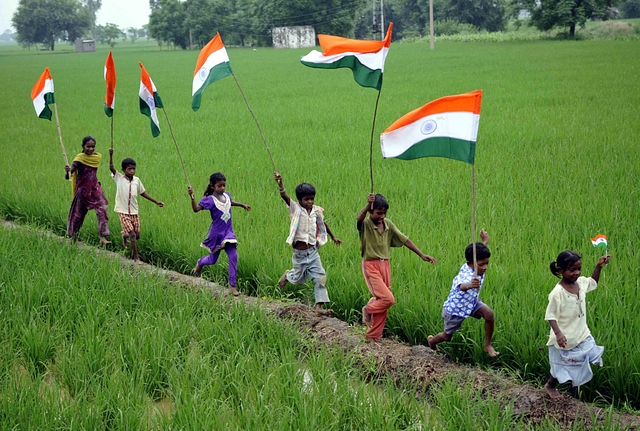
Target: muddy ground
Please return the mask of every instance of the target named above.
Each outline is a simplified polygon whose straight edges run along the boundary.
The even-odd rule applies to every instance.
[[[469,382],[486,397],[508,404],[513,402],[513,413],[532,425],[553,417],[563,429],[581,428],[588,429],[595,425],[603,425],[607,410],[584,403],[565,395],[559,400],[551,400],[543,389],[529,385],[517,383],[507,378],[481,370],[453,363],[443,356],[422,345],[413,346],[391,339],[384,339],[376,343],[364,343],[363,330],[358,331],[339,319],[330,317],[318,317],[311,308],[302,304],[286,304],[242,295],[234,299],[263,309],[283,319],[297,321],[304,333],[315,338],[318,342],[356,354],[362,358],[362,363],[368,373],[390,377],[398,381],[414,381],[425,394],[437,383],[450,376]],[[171,283],[184,288],[208,290],[215,295],[227,295],[225,289],[214,283],[172,271],[163,270],[148,264],[136,265],[119,254],[99,249],[100,252],[120,260],[123,265],[146,271],[163,273]],[[632,430],[640,430],[640,415],[615,414],[614,421]],[[3,220],[2,225],[6,228],[27,229]],[[79,244],[81,248],[95,249],[90,246]],[[50,233],[43,233],[49,236],[55,236]]]

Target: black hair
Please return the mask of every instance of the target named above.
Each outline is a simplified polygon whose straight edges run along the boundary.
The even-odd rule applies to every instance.
[[[126,158],[122,160],[121,164],[122,170],[125,170],[127,167],[132,166],[136,167],[136,161],[131,158]]]
[[[314,186],[308,183],[302,183],[298,185],[297,185],[295,190],[296,196],[299,201],[303,199],[304,197],[313,196],[315,197],[316,193]]]
[[[489,249],[484,243],[480,242],[476,242],[476,260],[478,260],[490,258],[491,254]],[[465,252],[465,257],[468,263],[473,261],[473,242],[466,247]]]
[[[388,210],[389,206],[388,202],[384,196],[380,194],[375,194],[375,199],[372,206],[372,210],[381,209]]]
[[[82,140],[82,147],[83,147],[90,141],[94,141],[94,143],[96,142],[95,138],[89,135],[87,136],[85,136]]]
[[[214,192],[214,188],[215,184],[221,181],[226,181],[226,177],[220,172],[216,172],[210,176],[209,184],[208,184],[207,188],[204,193],[204,196],[209,196],[213,194]]]
[[[550,270],[555,277],[561,278],[561,272],[569,268],[569,267],[582,259],[582,256],[576,252],[571,250],[565,250],[559,254],[556,261],[550,263]]]

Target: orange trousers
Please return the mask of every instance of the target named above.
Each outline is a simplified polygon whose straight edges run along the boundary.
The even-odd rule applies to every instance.
[[[365,281],[373,297],[369,301],[366,307],[366,311],[371,315],[371,321],[372,325],[367,331],[365,337],[372,340],[378,340],[382,338],[383,331],[387,318],[389,308],[394,305],[395,299],[391,291],[391,278],[390,265],[388,260],[363,260],[362,265],[362,269]]]

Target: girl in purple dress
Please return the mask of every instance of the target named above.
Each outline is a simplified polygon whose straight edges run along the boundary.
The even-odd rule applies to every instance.
[[[231,206],[239,206],[250,212],[251,206],[233,201],[229,193],[225,192],[226,186],[226,178],[222,173],[217,172],[211,175],[209,184],[204,193],[204,197],[196,205],[193,188],[188,187],[193,211],[198,212],[202,210],[207,210],[211,213],[212,222],[207,236],[200,246],[208,250],[210,254],[199,259],[193,270],[196,276],[200,277],[203,266],[214,265],[217,261],[222,250],[227,253],[229,262],[229,290],[235,296],[239,295],[236,278],[238,257],[236,248],[237,240],[232,226],[231,211]]]
[[[85,136],[82,142],[82,152],[75,157],[71,165],[65,165],[66,179],[71,175],[74,197],[69,211],[67,227],[67,235],[75,241],[78,233],[83,224],[85,216],[89,210],[95,210],[98,220],[98,227],[100,238],[100,244],[111,244],[106,238],[109,234],[107,207],[108,203],[97,177],[97,171],[102,158],[101,154],[95,152],[96,142],[92,136]]]

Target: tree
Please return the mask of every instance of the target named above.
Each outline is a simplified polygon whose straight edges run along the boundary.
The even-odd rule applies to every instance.
[[[177,0],[150,0],[151,14],[149,18],[149,36],[155,39],[161,44],[167,42],[185,49],[189,44],[188,30],[185,24],[187,17],[187,5]]]
[[[134,43],[135,41],[139,36],[139,30],[133,27],[129,27],[126,32],[126,34],[131,41],[131,43]]]
[[[13,27],[16,29],[18,42],[25,44],[32,44],[45,43],[53,52],[56,40],[73,41],[86,33],[91,26],[91,18],[89,13],[78,0],[20,0],[18,8],[14,14],[12,20]]]
[[[105,43],[109,44],[112,49],[117,42],[116,42],[119,38],[123,37],[124,33],[116,24],[108,23],[104,26],[98,26],[100,31],[99,30],[98,42]]]
[[[96,37],[95,34],[96,16],[98,11],[101,7],[102,0],[80,0],[90,14],[92,19],[91,24],[91,29],[94,33],[94,38]]]
[[[619,5],[619,9],[621,13],[621,17],[627,19],[640,18],[640,0],[627,0]]]
[[[612,0],[515,0],[515,7],[528,10],[531,16],[530,20],[531,24],[542,30],[546,31],[556,27],[569,27],[569,37],[574,39],[576,26],[583,26],[588,19],[597,19],[608,20],[608,9],[612,4]]]

